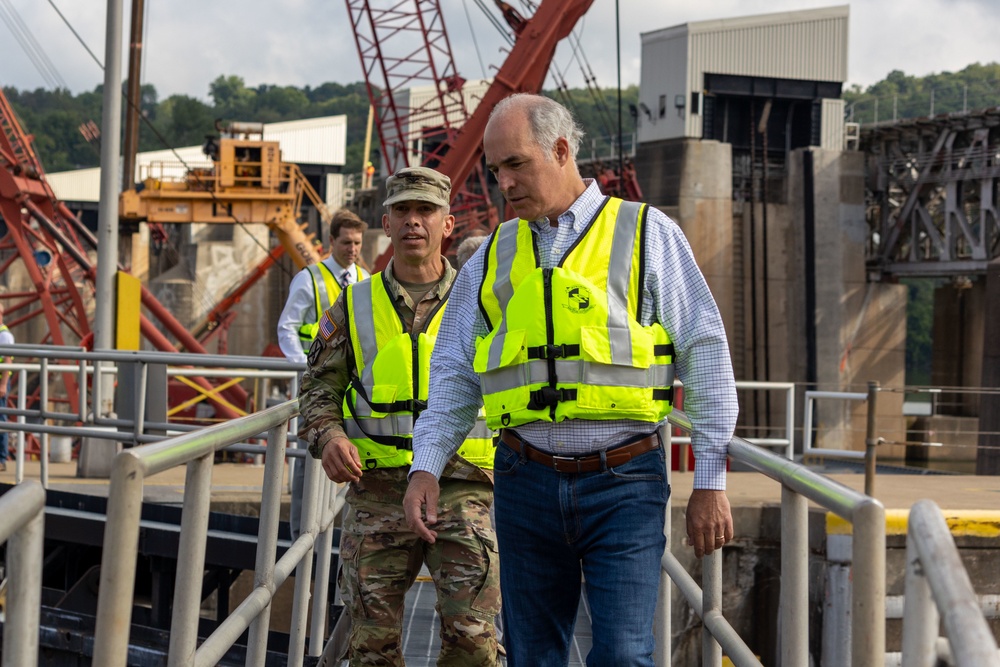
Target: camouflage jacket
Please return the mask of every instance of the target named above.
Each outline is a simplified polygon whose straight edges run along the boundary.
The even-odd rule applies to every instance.
[[[315,458],[321,458],[326,443],[335,437],[347,437],[343,427],[343,397],[347,387],[355,373],[355,361],[345,317],[345,291],[324,314],[320,321],[319,333],[309,349],[307,370],[301,382],[299,436],[308,443],[308,452]],[[445,271],[438,283],[428,291],[419,303],[415,304],[393,276],[391,260],[382,274],[386,287],[397,303],[397,308],[404,320],[404,326],[412,332],[422,330],[434,309],[447,295],[457,272],[443,256]],[[456,455],[449,462],[442,474],[443,477],[492,482],[492,471],[483,470]]]

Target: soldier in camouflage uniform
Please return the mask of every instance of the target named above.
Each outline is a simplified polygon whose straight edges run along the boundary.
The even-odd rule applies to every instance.
[[[491,521],[493,442],[483,422],[446,466],[441,482],[440,505],[434,543],[424,542],[408,528],[402,506],[412,454],[412,424],[426,403],[430,351],[455,271],[441,255],[441,241],[450,234],[455,219],[449,214],[450,180],[431,168],[404,168],[388,179],[383,228],[393,243],[394,257],[383,272],[346,289],[320,320],[320,331],[308,354],[309,368],[302,381],[300,435],[333,481],[350,483],[342,535],[340,587],[353,624],[349,652],[350,665],[402,665],[402,621],[405,595],[425,563],[435,583],[442,646],[437,665],[499,665],[494,619],[500,607],[499,563]]]

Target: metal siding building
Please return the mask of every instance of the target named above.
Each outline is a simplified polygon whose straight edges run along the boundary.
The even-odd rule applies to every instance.
[[[400,109],[410,110],[411,116],[402,120],[409,121],[402,129],[404,136],[409,137],[408,153],[406,161],[407,165],[420,165],[424,145],[419,133],[425,129],[433,129],[443,124],[442,114],[436,101],[437,95],[434,85],[413,86],[397,93],[396,103]],[[467,80],[462,87],[462,98],[467,114],[473,113],[492,83],[492,79]],[[388,160],[381,161],[381,174],[384,178],[389,175],[389,164],[401,164],[395,151],[399,142],[394,128],[387,124],[382,128],[386,135],[384,144],[393,153]],[[464,122],[463,114],[456,104],[449,108],[448,119],[452,125],[459,126]]]
[[[263,139],[280,142],[283,161],[299,164],[317,164],[343,166],[346,161],[346,146],[347,118],[345,114],[327,117],[265,124]]]
[[[639,142],[645,142],[680,137],[699,138],[703,136],[702,95],[705,91],[707,73],[725,75],[820,82],[843,83],[847,79],[849,6],[842,6],[690,23],[642,34],[642,77],[640,88]],[[833,108],[825,105],[824,112],[832,112]]]

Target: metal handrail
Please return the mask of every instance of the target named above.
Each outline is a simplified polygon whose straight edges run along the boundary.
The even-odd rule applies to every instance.
[[[3,638],[2,667],[19,667],[38,664],[39,624],[41,600],[44,533],[44,514],[46,493],[39,483],[31,481],[8,490],[0,499],[0,543],[7,543],[7,588]]]
[[[941,648],[938,633],[941,615],[951,654],[957,667],[968,667],[1000,664],[997,643],[984,616],[972,585],[940,508],[932,500],[917,501],[911,508],[907,528],[902,665],[934,665]]]
[[[853,523],[855,538],[852,543],[853,565],[851,654],[853,665],[869,667],[883,662],[885,650],[885,511],[881,502],[735,436],[729,443],[728,453],[731,458],[781,483],[781,589],[779,602],[781,635],[780,665],[809,665],[808,642],[808,615],[801,612],[809,608],[808,589],[808,499]],[[664,574],[676,584],[703,622],[703,665],[721,665],[721,647],[738,667],[761,664],[721,614],[722,559],[720,550],[704,559],[702,589],[698,588],[670,550],[670,503],[669,499],[665,531],[668,536],[667,546],[661,562]],[[656,665],[668,667],[670,663],[670,595],[660,594],[656,619]],[[693,424],[683,411],[674,409],[669,416],[669,423],[690,432]],[[662,428],[662,432],[669,438],[669,428]],[[661,592],[668,589],[661,580]]]
[[[168,665],[214,665],[248,628],[247,664],[264,665],[271,601],[275,592],[294,570],[296,583],[292,628],[288,651],[288,665],[301,665],[305,651],[305,615],[314,546],[329,547],[335,517],[343,503],[343,495],[323,476],[318,459],[307,458],[301,534],[279,561],[275,561],[278,518],[288,422],[297,415],[298,401],[291,400],[269,409],[159,442],[124,450],[116,456],[111,474],[95,633],[94,664],[110,667],[126,667],[133,598],[143,485],[145,478],[181,464],[187,465]],[[233,443],[261,435],[266,430],[268,443],[262,494],[254,590],[199,647],[197,633],[214,453]],[[326,585],[315,588],[312,616],[325,619]],[[329,554],[319,554],[320,562],[329,562]],[[309,655],[320,655],[313,642]]]

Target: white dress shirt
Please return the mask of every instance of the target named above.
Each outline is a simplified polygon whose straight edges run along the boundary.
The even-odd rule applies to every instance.
[[[663,213],[650,206],[644,236],[646,255],[641,322],[645,326],[657,321],[668,331],[675,348],[674,371],[685,387],[684,408],[694,426],[691,438],[696,457],[694,488],[725,490],[726,453],[738,415],[738,404],[728,345],[721,315],[681,229]],[[438,476],[472,426],[483,401],[479,379],[473,368],[476,339],[489,333],[477,302],[484,269],[484,244],[466,263],[456,279],[442,320],[431,361],[428,408],[415,424],[413,441],[414,459],[411,471],[424,470]],[[556,455],[581,455],[619,444],[630,436],[652,432],[650,423],[624,419],[620,420],[568,420],[556,423],[538,421],[516,427],[517,432],[532,445]],[[551,268],[581,234],[605,200],[594,180],[586,179],[587,188],[552,228],[547,219],[531,223],[542,268]]]
[[[292,362],[306,364],[308,349],[304,350],[299,335],[299,328],[304,323],[318,322],[319,316],[316,311],[312,277],[308,269],[302,269],[293,278],[290,284],[288,298],[279,319],[277,327],[278,344],[286,359]],[[354,264],[343,267],[331,256],[321,261],[343,286],[342,278],[346,272],[348,284],[356,282],[358,272],[364,278],[368,278],[370,274]]]

